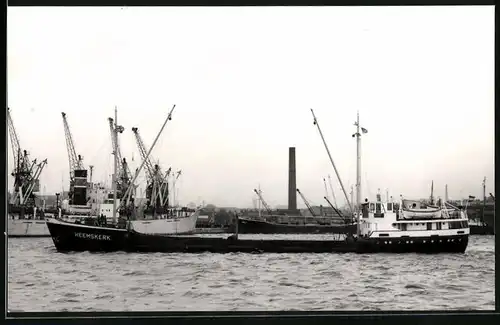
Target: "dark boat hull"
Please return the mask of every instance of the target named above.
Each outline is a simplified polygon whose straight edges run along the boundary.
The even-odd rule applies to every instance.
[[[232,236],[228,238],[217,238],[190,236],[169,236],[147,235],[121,229],[103,228],[59,222],[57,223],[47,222],[52,237],[57,250],[62,252],[75,251],[107,252],[122,251],[128,252],[199,253],[203,252],[222,253],[238,252],[255,253],[408,253],[412,252],[421,253],[463,253],[467,247],[468,235],[412,239],[407,238],[403,240],[391,239],[391,243],[386,239],[380,238],[355,240],[351,238],[345,241],[325,240],[240,240]]]
[[[285,224],[271,223],[262,221],[243,219],[238,219],[238,232],[244,234],[328,234],[326,233],[339,234],[356,233],[356,225],[301,225]]]
[[[47,225],[55,246],[58,251],[80,251],[103,252],[128,251],[127,243],[128,231],[123,229],[89,226],[63,222],[52,222],[48,221]]]
[[[407,238],[384,238],[362,239],[359,240],[357,250],[358,253],[426,253],[430,254],[443,253],[464,253],[468,245],[468,235],[455,235],[453,236],[437,236],[429,237]]]

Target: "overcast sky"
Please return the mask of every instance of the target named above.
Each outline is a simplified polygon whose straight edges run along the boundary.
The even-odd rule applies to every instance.
[[[395,196],[428,197],[433,179],[436,194],[444,196],[444,186],[448,184],[450,199],[482,194],[481,179],[487,178],[487,193],[494,192],[494,7],[432,7],[285,7],[103,8],[48,7],[8,8],[8,103],[21,144],[35,158],[49,160],[41,178],[42,187],[48,195],[68,187],[69,169],[61,112],[66,112],[77,152],[83,155],[85,165],[94,165],[94,180],[109,181],[112,170],[111,142],[107,118],[114,114],[114,105],[118,106],[119,122],[126,128],[121,138],[122,152],[134,169],[140,161],[131,127],[138,127],[145,143],[150,147],[172,104],[178,106],[152,155],[163,168],[183,169],[178,184],[181,203],[204,201],[222,206],[252,206],[253,188],[260,186],[270,205],[287,205],[288,167],[288,147],[295,146],[297,154],[297,186],[313,204],[323,204],[324,189],[323,178],[330,174],[339,200],[342,192],[309,110],[314,109],[345,187],[355,184],[356,145],[353,122],[359,109],[361,125],[369,131],[362,139],[362,196],[374,197],[378,188]],[[9,172],[14,167],[9,139]]]

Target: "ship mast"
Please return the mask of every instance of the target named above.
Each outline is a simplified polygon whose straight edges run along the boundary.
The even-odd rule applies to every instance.
[[[485,176],[482,183],[483,191],[483,204],[482,217],[482,221],[481,219],[482,224],[484,224],[486,203],[486,193],[485,189],[486,183],[486,178]]]
[[[434,205],[434,201],[433,188],[433,180],[431,183],[431,188],[430,203],[432,205]]]
[[[357,113],[357,120],[354,124],[356,127],[356,133],[352,136],[357,138],[357,175],[356,179],[357,179],[356,189],[357,189],[356,207],[357,217],[357,232],[358,238],[360,233],[360,217],[361,213],[360,209],[361,189],[361,133],[367,133],[367,130],[361,127],[359,121],[359,110]]]
[[[118,160],[117,154],[118,150],[117,141],[118,126],[117,121],[117,108],[115,105],[115,116],[113,134],[115,141],[113,141],[113,150],[114,164],[114,168],[112,178],[113,201],[113,222],[116,223],[116,215],[117,209],[116,205],[117,195],[117,178],[118,164],[117,160]]]

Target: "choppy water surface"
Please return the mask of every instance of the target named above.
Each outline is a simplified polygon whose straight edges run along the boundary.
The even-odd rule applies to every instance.
[[[494,310],[494,236],[471,236],[466,254],[421,255],[415,254],[398,255],[388,254],[358,255],[354,254],[139,254],[114,253],[110,254],[80,253],[63,254],[56,251],[50,238],[32,239],[8,239],[8,310],[13,311],[64,311],[225,310],[439,310],[462,309]]]

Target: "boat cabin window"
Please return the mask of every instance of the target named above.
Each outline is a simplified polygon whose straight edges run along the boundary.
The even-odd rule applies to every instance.
[[[437,230],[441,230],[442,228],[442,224],[438,222],[437,224],[436,222]]]
[[[376,203],[376,207],[375,212],[377,213],[381,213],[381,203]]]
[[[374,203],[370,203],[369,206],[369,210],[370,212],[374,212],[375,210],[375,204]]]
[[[433,223],[429,222],[427,224],[427,230],[432,230],[432,224]]]
[[[393,207],[393,203],[387,203],[387,211],[392,211]]]

